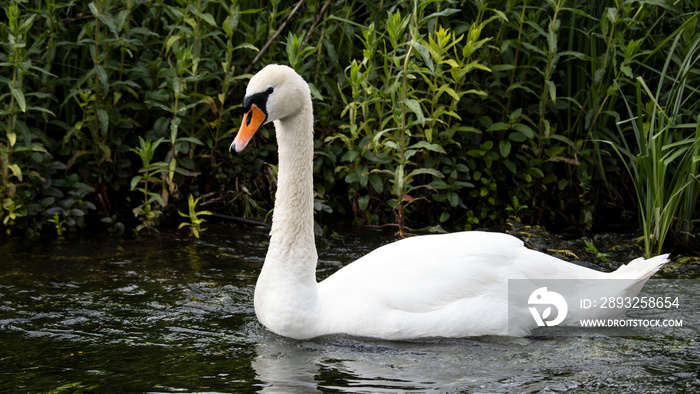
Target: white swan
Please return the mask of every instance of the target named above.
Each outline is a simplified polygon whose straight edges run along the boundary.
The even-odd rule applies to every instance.
[[[250,79],[243,103],[245,114],[239,131],[229,149],[236,154],[243,150],[259,127],[272,121],[275,128],[279,152],[278,181],[269,248],[255,289],[254,304],[258,320],[274,333],[291,338],[302,339],[329,334],[342,334],[389,339],[404,339],[424,337],[459,337],[483,335],[526,335],[537,325],[525,307],[520,317],[508,319],[508,279],[601,279],[605,278],[634,279],[635,285],[620,289],[619,295],[632,296],[637,294],[646,280],[668,261],[667,255],[645,260],[637,259],[611,273],[603,273],[569,263],[545,254],[525,248],[521,240],[506,234],[475,231],[412,237],[379,248],[341,269],[324,281],[317,283],[315,274],[317,259],[313,227],[313,114],[309,86],[292,68],[270,64]],[[574,314],[564,324],[580,316]]]

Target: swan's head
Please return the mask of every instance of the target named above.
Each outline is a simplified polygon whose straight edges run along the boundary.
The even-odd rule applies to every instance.
[[[230,147],[231,153],[238,153],[243,150],[256,132],[262,125],[297,114],[310,99],[310,92],[307,82],[290,67],[281,65],[271,64],[262,69],[250,79],[243,102],[243,108],[245,112],[239,131]]]

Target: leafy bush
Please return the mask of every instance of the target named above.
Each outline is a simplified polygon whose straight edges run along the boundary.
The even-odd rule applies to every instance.
[[[395,223],[401,233],[412,227],[453,230],[498,225],[508,218],[558,227],[591,228],[600,217],[598,208],[615,206],[619,216],[636,212],[641,202],[634,172],[628,173],[632,157],[648,157],[631,142],[650,125],[648,119],[625,122],[634,113],[653,118],[664,114],[675,75],[684,75],[679,104],[682,125],[697,124],[697,6],[684,1],[672,5],[655,2],[521,1],[394,0],[390,2],[311,0],[305,2],[110,0],[88,2],[11,0],[0,23],[0,203],[0,222],[5,233],[74,232],[87,225],[146,231],[179,217],[190,195],[211,210],[262,219],[271,211],[275,184],[276,147],[272,130],[265,127],[242,156],[233,158],[227,149],[241,119],[238,110],[248,77],[267,63],[291,64],[311,85],[316,117],[315,170],[318,212],[353,215],[358,222],[374,224]],[[697,199],[687,196],[667,213],[676,240],[690,244],[697,233]],[[691,150],[695,128],[673,127],[671,146]],[[668,172],[682,167],[698,169],[692,154],[687,165],[668,160]],[[640,80],[657,93],[639,101]],[[697,179],[691,177],[680,183],[697,196]]]

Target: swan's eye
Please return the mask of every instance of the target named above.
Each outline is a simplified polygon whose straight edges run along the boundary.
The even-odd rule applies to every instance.
[[[274,88],[270,86],[267,90],[252,94],[244,97],[243,104],[242,109],[243,107],[244,112],[248,113],[253,105],[257,106],[266,116],[268,111],[266,109],[268,97],[274,92]],[[244,118],[245,123],[250,121],[250,115],[248,118]]]

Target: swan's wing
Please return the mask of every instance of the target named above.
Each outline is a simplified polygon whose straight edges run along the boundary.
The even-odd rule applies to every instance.
[[[449,336],[479,335],[485,333],[496,333],[497,327],[504,329],[507,316],[507,279],[512,278],[526,278],[514,263],[525,249],[521,241],[507,234],[470,232],[410,238],[381,247],[342,269],[319,284],[319,294],[324,303],[324,312],[330,322],[343,322],[343,327],[355,327],[357,331],[348,333],[390,337],[420,336],[423,331],[432,335]],[[375,328],[381,333],[368,332]],[[406,329],[415,330],[407,334]]]
[[[432,235],[405,239],[379,248],[338,271],[320,284],[322,290],[335,297],[350,296],[355,293],[380,300],[388,307],[412,311],[428,311],[456,299],[480,295],[484,287],[502,281],[510,263],[514,261],[524,247],[521,241],[505,234],[471,232],[440,235]]]

